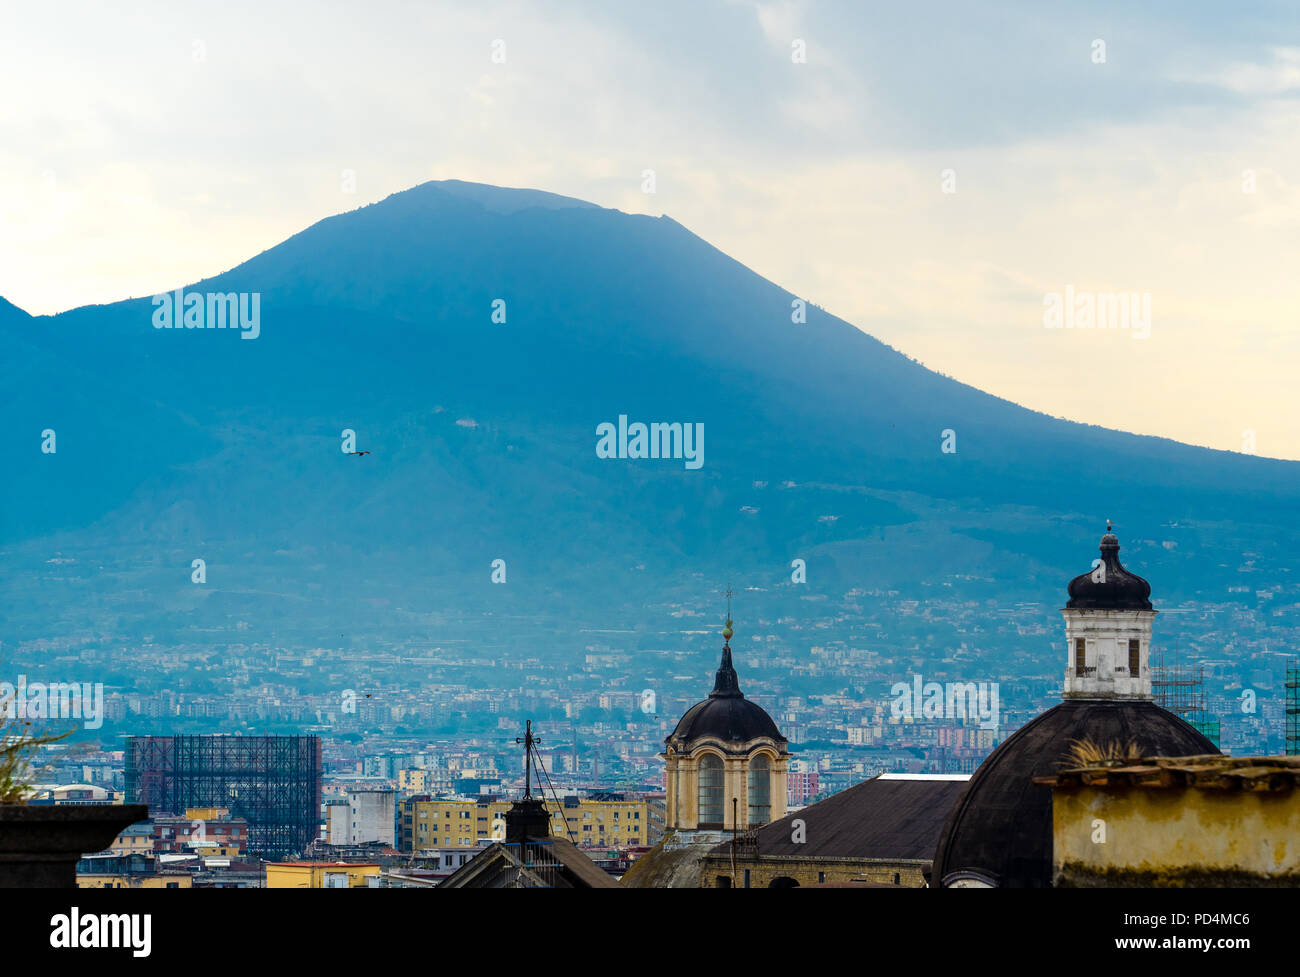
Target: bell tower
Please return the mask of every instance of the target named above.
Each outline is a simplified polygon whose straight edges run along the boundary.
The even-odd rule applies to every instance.
[[[1062,612],[1066,625],[1067,657],[1064,686],[1064,699],[1119,699],[1152,701],[1153,697],[1149,658],[1153,621],[1157,613],[1149,602],[1150,588],[1149,582],[1125,569],[1118,559],[1120,545],[1108,521],[1106,534],[1100,540],[1100,557],[1089,572],[1072,579],[1068,587],[1070,598]]]

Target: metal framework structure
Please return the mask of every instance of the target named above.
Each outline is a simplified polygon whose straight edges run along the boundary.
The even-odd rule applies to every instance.
[[[318,837],[322,796],[320,737],[314,736],[177,735],[129,737],[126,745],[125,788],[129,801],[147,804],[151,814],[183,815],[189,808],[220,807],[248,822],[248,851],[269,858],[287,858],[301,853]]]
[[[1214,744],[1217,749],[1220,745],[1221,727],[1220,720],[1209,712],[1207,698],[1204,688],[1204,670],[1202,665],[1164,665],[1163,652],[1159,659],[1152,667],[1152,685],[1156,703],[1168,711],[1178,715],[1200,732]]]
[[[510,854],[515,861],[515,874],[506,887],[511,888],[555,888],[561,868],[561,864],[554,854],[552,846],[549,842],[531,841],[521,844],[507,844],[503,846]]]
[[[1285,754],[1290,755],[1300,755],[1300,659],[1289,659],[1286,664],[1285,733]]]

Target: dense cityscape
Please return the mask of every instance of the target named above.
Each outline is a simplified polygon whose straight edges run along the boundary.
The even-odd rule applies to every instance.
[[[863,4],[838,0],[662,0],[658,5],[500,0],[345,4],[61,1],[6,10],[0,62],[0,279],[0,907],[10,968],[32,971],[145,960],[177,968],[398,966],[468,945],[483,964],[635,954],[660,967],[719,960],[763,973],[805,969],[817,949],[869,939],[912,967],[968,970],[994,960],[1105,960],[1135,951],[1167,967],[1289,949],[1284,890],[1300,888],[1300,427],[1295,426],[1300,26],[1285,0],[1208,4]],[[840,915],[801,894],[776,902],[774,926],[721,891],[829,889]],[[489,906],[449,894],[461,889],[620,890],[584,905],[538,890]],[[429,889],[431,893],[285,894],[298,889]]]
[[[104,689],[101,720],[68,740],[45,745],[37,763],[32,803],[115,803],[140,800],[138,784],[128,793],[126,760],[129,737],[318,736],[321,805],[305,845],[277,853],[369,859],[377,876],[439,878],[448,868],[503,835],[505,812],[526,786],[518,739],[523,716],[539,729],[537,753],[551,804],[582,812],[572,826],[577,843],[614,874],[661,840],[665,828],[663,740],[702,692],[717,631],[683,630],[678,650],[635,649],[617,632],[590,636],[580,668],[560,672],[536,657],[471,657],[438,649],[355,653],[317,649],[302,654],[236,645],[215,656],[210,649],[137,650],[141,680],[132,690]],[[1056,654],[1042,605],[1016,604],[996,631],[972,623],[988,619],[988,608],[939,602],[925,608],[887,593],[850,593],[842,602],[851,612],[797,622],[757,620],[754,634],[736,639],[750,699],[772,714],[789,743],[786,805],[791,812],[882,774],[971,774],[997,745],[1061,696],[1061,680],[1046,673]],[[1283,752],[1286,657],[1237,642],[1232,660],[1197,659],[1197,667],[1154,666],[1158,700],[1180,712],[1227,752],[1254,756]],[[83,862],[83,875],[139,885],[173,876],[193,885],[268,885],[259,853],[247,848],[247,823],[217,808],[199,819],[181,810],[130,831],[112,848]],[[898,671],[907,657],[891,644],[890,633],[950,621],[963,642],[942,660],[915,661],[916,672]],[[1286,606],[1263,601],[1257,609],[1225,603],[1177,608],[1179,626],[1192,648],[1216,641],[1216,618],[1234,622]],[[979,649],[1013,639],[1043,652],[1017,660],[1031,674],[1023,680],[994,682],[980,699]],[[24,678],[30,689],[42,676],[93,673],[107,646],[88,641],[76,652],[50,644],[40,649],[45,668]],[[433,808],[435,825],[443,807],[466,813],[456,832],[420,837],[417,828]],[[222,669],[222,690],[190,691],[208,658]],[[135,854],[134,872],[108,873],[103,863]],[[466,679],[517,676],[517,685],[491,688]],[[710,609],[678,608],[682,618],[705,617]],[[410,674],[430,676],[425,685],[402,684]],[[870,606],[895,608],[892,614],[863,615]],[[811,631],[819,642],[796,653]],[[203,827],[196,839],[186,817]]]

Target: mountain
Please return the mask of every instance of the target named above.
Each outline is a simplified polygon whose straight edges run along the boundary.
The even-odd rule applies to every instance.
[[[959,625],[946,613],[906,646],[946,651],[1020,602],[1035,603],[1050,624],[1069,578],[1087,567],[1107,517],[1115,520],[1128,564],[1151,580],[1158,607],[1189,601],[1256,604],[1261,590],[1293,603],[1300,465],[1106,430],[1035,413],[938,374],[812,305],[804,323],[791,322],[792,294],[748,270],[668,217],[634,216],[548,193],[449,181],[424,184],[358,210],[325,219],[239,266],[184,290],[260,295],[258,337],[227,329],[155,329],[148,297],[34,318],[0,301],[0,414],[8,468],[0,500],[4,637],[29,642],[69,633],[311,645],[360,631],[434,642],[456,635],[486,647],[577,655],[586,629],[644,630],[663,646],[699,612],[729,582],[742,593],[743,614],[755,622],[836,610],[850,618],[844,633],[809,636],[815,642],[848,637],[853,617],[911,600],[969,606],[976,617]],[[704,462],[598,458],[597,426],[637,421],[703,424]],[[1102,396],[1142,400],[1149,392],[1115,388],[1099,363],[1078,375]],[[808,584],[791,583],[791,560],[806,560]],[[191,560],[206,560],[207,584],[191,584]],[[506,585],[491,583],[492,560],[506,560]],[[368,456],[341,453],[344,428]],[[956,454],[940,451],[945,429],[956,431]],[[56,453],[40,452],[46,429],[56,431]],[[1050,648],[1056,631],[1019,642]]]

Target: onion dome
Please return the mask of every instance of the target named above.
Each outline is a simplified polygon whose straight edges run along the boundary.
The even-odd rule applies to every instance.
[[[1126,570],[1119,561],[1118,554],[1120,546],[1108,523],[1106,534],[1100,540],[1101,558],[1090,572],[1075,577],[1068,585],[1069,600],[1066,608],[1108,610],[1151,610],[1150,585],[1146,580]]]

